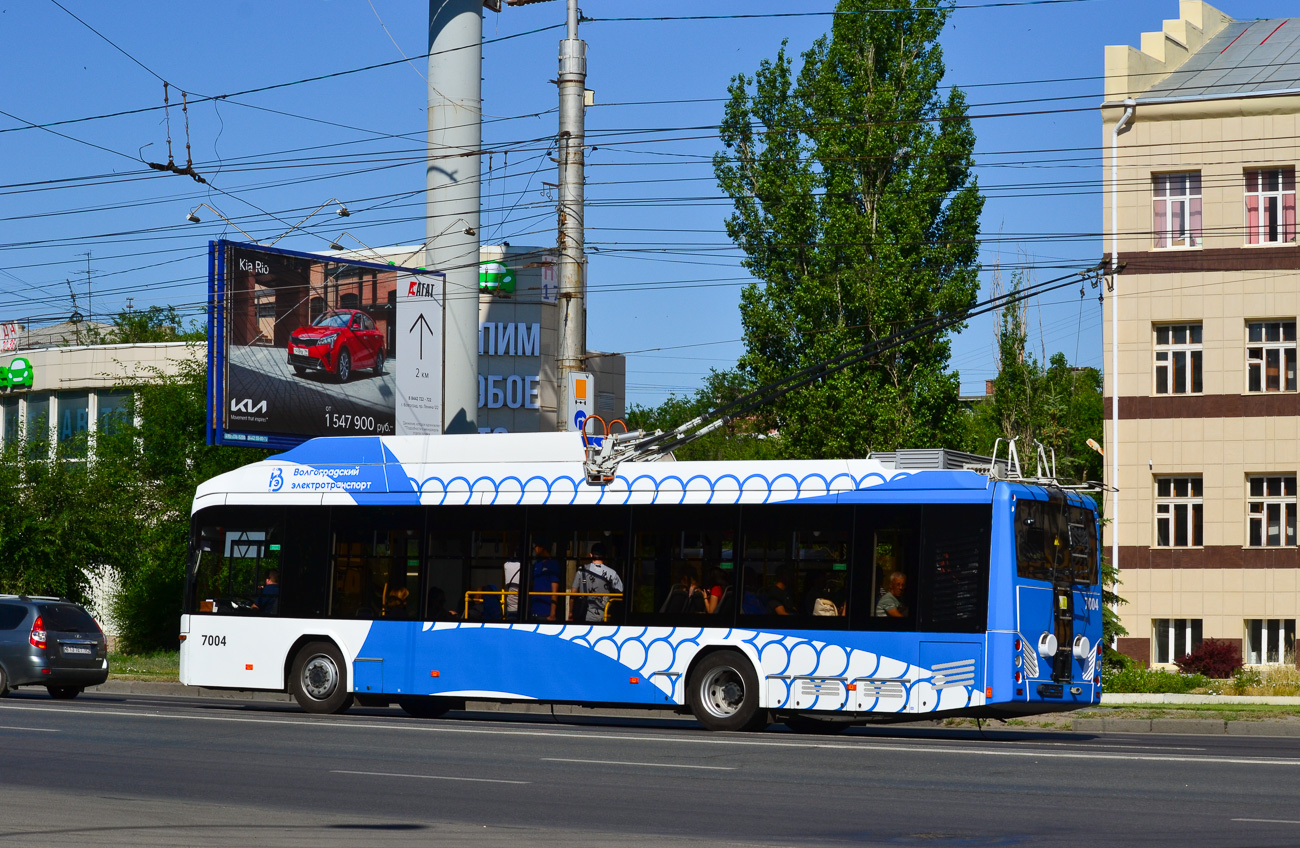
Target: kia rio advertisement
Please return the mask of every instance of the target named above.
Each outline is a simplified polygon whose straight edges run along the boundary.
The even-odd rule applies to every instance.
[[[307,326],[296,329],[289,338],[288,362],[299,377],[311,370],[320,370],[334,375],[341,384],[352,378],[355,369],[369,369],[374,376],[383,375],[386,341],[372,319],[364,313],[356,310],[340,310],[326,313]]]
[[[209,326],[209,374],[210,378],[209,433],[210,442],[285,449],[314,436],[351,436],[437,433],[441,430],[442,318],[443,275],[423,271],[231,242],[213,242],[210,269],[211,316]]]

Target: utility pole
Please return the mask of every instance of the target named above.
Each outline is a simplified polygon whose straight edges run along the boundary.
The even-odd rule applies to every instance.
[[[483,0],[430,0],[428,76],[428,149],[426,211],[426,267],[446,274],[444,309],[443,433],[477,433],[478,316],[481,114],[481,56]]]
[[[88,251],[83,254],[86,258],[87,290],[87,320],[93,321],[93,314],[92,285],[91,252]]]
[[[559,280],[558,303],[560,311],[557,380],[557,430],[568,430],[571,424],[569,373],[583,370],[586,348],[584,282],[586,267],[584,248],[584,192],[586,69],[586,43],[578,38],[578,0],[567,0],[567,37],[560,42],[558,86],[559,90],[559,131],[557,141],[558,178],[558,222]]]

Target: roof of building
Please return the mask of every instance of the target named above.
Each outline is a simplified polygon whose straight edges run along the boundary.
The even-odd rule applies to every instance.
[[[1300,49],[1300,17],[1231,22],[1211,38],[1178,68],[1141,95],[1141,100],[1170,99],[1216,98],[1300,90],[1300,65],[1296,62]]]

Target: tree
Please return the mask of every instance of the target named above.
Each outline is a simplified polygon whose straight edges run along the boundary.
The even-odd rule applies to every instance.
[[[625,416],[629,429],[662,430],[666,432],[755,388],[736,370],[712,370],[701,388],[687,398],[673,395],[657,407],[631,406]],[[740,418],[674,451],[675,457],[680,460],[738,460],[773,459],[782,457],[780,435],[766,430],[766,418],[762,416]]]
[[[956,313],[972,304],[977,291],[977,233],[983,200],[971,171],[974,140],[963,93],[955,88],[940,96],[944,65],[937,41],[949,11],[909,0],[840,0],[832,30],[804,53],[797,77],[784,43],[774,61],[764,60],[753,77],[735,76],[720,131],[725,150],[714,157],[715,177],[734,205],[726,230],[747,255],[742,264],[761,281],[745,287],[741,306],[746,349],[738,367],[749,382],[759,386],[841,352],[886,337],[936,315]],[[947,371],[949,344],[947,333],[915,341],[783,398],[772,411],[787,455],[801,457],[865,455],[871,449],[956,445],[961,432],[958,376]]]

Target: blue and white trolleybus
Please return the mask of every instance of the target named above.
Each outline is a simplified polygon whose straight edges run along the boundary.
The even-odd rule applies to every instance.
[[[687,709],[710,730],[756,729],[778,719],[799,730],[833,730],[857,722],[955,716],[1007,717],[1098,704],[1102,618],[1097,521],[1091,500],[1047,482],[1030,483],[965,469],[902,470],[886,459],[748,462],[626,462],[604,487],[586,483],[579,434],[320,438],[204,483],[194,497],[191,554],[181,631],[181,681],[194,686],[289,691],[306,711],[338,713],[354,703],[396,703],[415,716],[436,716],[472,700],[560,702]]]

